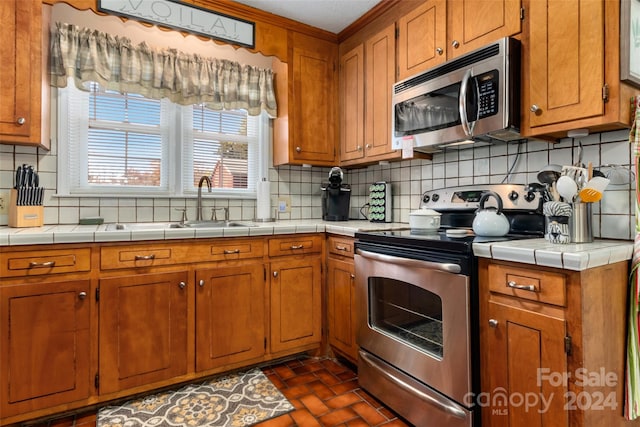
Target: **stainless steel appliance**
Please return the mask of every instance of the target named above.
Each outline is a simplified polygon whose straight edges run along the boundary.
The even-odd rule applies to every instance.
[[[430,153],[440,151],[447,147],[460,148],[473,144],[487,144],[494,140],[507,141],[522,139],[519,134],[520,52],[520,42],[511,38],[503,38],[487,46],[468,53],[417,75],[394,84],[392,91],[392,148],[401,149],[405,139],[413,140],[413,150]]]
[[[329,173],[328,182],[321,184],[322,196],[322,219],[328,221],[345,221],[349,219],[350,200],[351,190],[350,185],[342,183],[344,175],[342,170],[338,167],[333,167]]]
[[[441,229],[433,233],[412,233],[410,229],[403,230],[357,233],[355,263],[358,306],[359,384],[417,427],[451,427],[479,425],[479,412],[474,405],[474,397],[479,391],[477,263],[472,251],[472,244],[477,241],[502,240],[544,236],[543,195],[523,185],[496,184],[450,188],[425,192],[421,205],[441,212]],[[510,221],[510,233],[503,237],[474,237],[471,226],[480,198],[487,191],[494,191],[504,200],[503,211]]]

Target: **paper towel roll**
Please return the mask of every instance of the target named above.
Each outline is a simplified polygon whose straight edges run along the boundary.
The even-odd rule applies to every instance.
[[[271,219],[271,208],[270,185],[270,181],[258,181],[256,188],[257,195],[256,210],[256,219],[261,220],[266,220]]]

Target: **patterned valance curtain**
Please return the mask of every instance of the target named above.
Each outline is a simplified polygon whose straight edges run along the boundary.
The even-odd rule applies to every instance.
[[[276,116],[277,107],[273,84],[273,72],[269,69],[263,69],[223,59],[205,58],[199,55],[180,52],[174,49],[152,49],[143,42],[134,47],[129,39],[70,24],[58,23],[52,31],[50,50],[50,65],[51,85],[57,87],[66,87],[68,77],[73,77],[77,88],[86,90],[85,83],[93,81],[107,89],[138,94],[154,99],[166,98],[181,105],[203,104],[215,110],[246,109],[250,115],[257,115],[264,110],[272,117]]]

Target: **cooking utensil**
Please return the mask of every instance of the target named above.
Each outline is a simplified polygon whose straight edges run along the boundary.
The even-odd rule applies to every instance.
[[[576,182],[572,178],[567,175],[561,175],[556,184],[559,195],[563,198],[565,202],[573,202],[574,198],[578,192],[578,186]]]
[[[474,233],[479,236],[497,237],[506,235],[509,231],[510,227],[509,221],[502,211],[503,206],[501,197],[496,193],[492,191],[486,191],[481,197],[479,201],[479,207],[475,214],[472,226]],[[485,201],[491,197],[495,198],[497,202],[497,209],[494,207],[484,207]]]
[[[549,164],[544,167],[538,172],[537,177],[538,181],[543,184],[550,184],[558,179],[561,174],[562,170],[562,166],[555,164]]]
[[[609,179],[611,184],[616,185],[628,184],[634,181],[635,175],[633,171],[621,165],[611,164],[607,164],[600,167],[600,168],[604,169],[604,176]]]
[[[593,177],[579,192],[579,196],[582,202],[590,203],[599,201],[602,197],[604,191],[608,185],[610,181],[609,179],[601,177]]]

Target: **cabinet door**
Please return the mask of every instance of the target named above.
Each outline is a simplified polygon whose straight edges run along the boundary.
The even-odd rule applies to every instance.
[[[294,42],[292,63],[293,91],[289,106],[290,119],[293,120],[292,131],[289,142],[296,163],[327,164],[335,163],[336,157],[337,129],[336,125],[337,113],[337,75],[336,71],[337,44],[312,38],[307,36],[298,35],[293,38]]]
[[[271,279],[271,352],[276,353],[321,342],[321,261],[319,256],[307,256],[303,257],[284,259],[271,263],[272,274]]]
[[[353,160],[362,158],[364,154],[364,89],[365,85],[364,78],[364,45],[360,44],[340,58],[340,104],[341,108],[340,121],[341,149],[341,161]]]
[[[604,2],[597,0],[537,0],[530,2],[529,69],[529,88],[531,105],[527,107],[531,127],[597,116],[604,114],[604,103],[602,96],[604,81]]]
[[[67,403],[89,397],[91,393],[89,358],[90,352],[90,283],[87,279],[63,282],[45,282],[38,284],[9,286],[0,288],[0,382],[0,413],[4,417]]]
[[[196,271],[196,370],[201,371],[262,356],[265,351],[264,282],[264,267],[262,263],[238,267],[230,267],[201,270]]]
[[[365,96],[366,100],[365,131],[365,157],[368,159],[388,153],[392,151],[391,146],[391,93],[393,84],[395,80],[395,24],[392,24],[379,33],[367,40],[365,46],[365,65],[366,87]]]
[[[498,39],[519,33],[521,29],[520,9],[521,7],[520,0],[456,0],[447,3],[448,29],[448,57],[451,58],[481,47]],[[537,0],[530,3],[537,3]]]
[[[356,361],[358,357],[358,351],[356,343],[356,328],[355,279],[355,270],[353,260],[346,260],[329,257],[327,273],[327,307],[329,344]]]
[[[0,93],[2,97],[0,104],[0,141],[42,145],[48,149],[48,141],[43,141],[41,135],[42,77],[42,2],[17,0],[2,0],[0,4],[0,21],[3,31],[3,41],[0,45],[0,55],[2,62],[0,69]]]
[[[100,279],[100,393],[104,394],[172,378],[186,373],[187,369],[187,272],[175,272],[171,273],[134,275]]]
[[[427,0],[424,4],[402,17],[398,21],[398,80],[402,80],[420,72],[424,71],[445,61],[447,52],[446,41],[446,11],[447,5],[445,0]]]
[[[486,357],[488,362],[483,365],[488,369],[481,372],[483,392],[489,393],[491,405],[483,405],[483,420],[490,420],[491,427],[512,426],[568,426],[568,414],[565,408],[567,385],[557,379],[567,373],[567,358],[563,342],[567,333],[565,320],[489,301],[488,318],[483,320],[486,329],[486,340],[482,345],[482,357]],[[530,400],[528,405],[518,399],[528,397],[533,389],[536,395]]]

